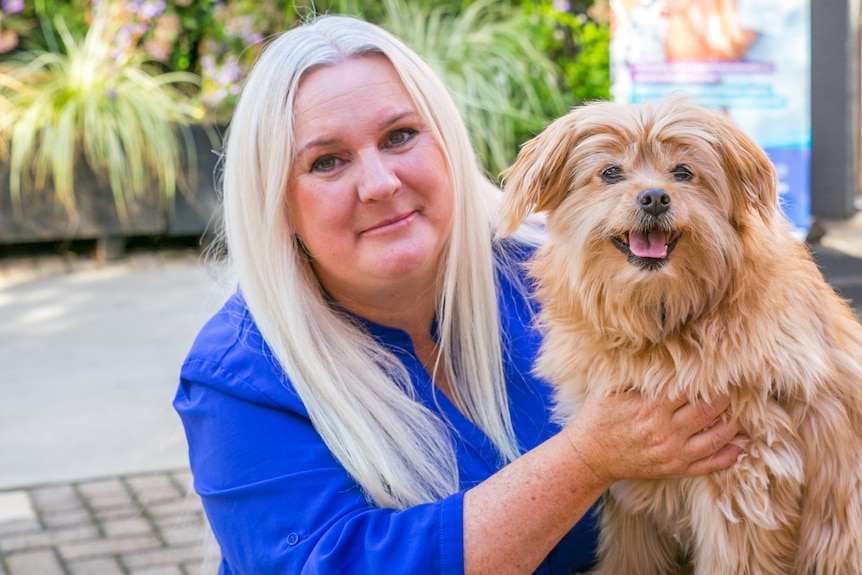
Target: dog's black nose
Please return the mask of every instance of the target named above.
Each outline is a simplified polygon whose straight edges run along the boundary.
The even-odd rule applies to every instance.
[[[640,193],[638,197],[638,204],[644,211],[654,216],[662,214],[669,210],[671,203],[670,195],[665,191],[661,189],[648,189]]]

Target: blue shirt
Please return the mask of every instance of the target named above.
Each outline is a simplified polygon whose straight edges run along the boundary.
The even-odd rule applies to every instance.
[[[399,357],[408,370],[421,400],[453,428],[453,440],[456,444],[461,491],[442,500],[398,511],[371,506],[356,483],[330,452],[310,422],[307,411],[265,344],[240,293],[235,293],[202,329],[182,367],[180,385],[173,405],[184,423],[195,486],[222,552],[220,575],[353,574],[357,575],[464,574],[463,493],[500,469],[499,457],[489,439],[442,394],[433,394],[433,384],[415,353],[408,335],[400,330],[366,322],[369,330]],[[500,277],[499,302],[504,338],[504,358],[512,422],[518,440],[524,451],[533,448],[560,430],[549,418],[551,402],[549,385],[529,374],[540,341],[527,300],[504,278]],[[546,575],[585,570],[593,563],[597,532],[593,513],[589,513],[548,556],[536,573]]]

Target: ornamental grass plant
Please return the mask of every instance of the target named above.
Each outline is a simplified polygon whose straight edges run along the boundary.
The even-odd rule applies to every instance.
[[[394,0],[384,0],[385,14],[382,25],[406,42],[421,55],[440,76],[451,92],[470,132],[473,143],[489,174],[495,177],[514,159],[522,135],[542,130],[550,118],[562,114],[567,107],[562,93],[560,72],[545,52],[536,46],[525,30],[524,16],[507,2],[485,0],[469,3],[461,10],[454,10],[451,3],[409,2]]]
[[[11,201],[19,216],[26,203],[44,205],[47,193],[71,214],[85,203],[76,201],[75,174],[87,168],[110,185],[120,220],[135,216],[131,201],[158,193],[162,204],[170,210],[176,190],[186,190],[177,160],[189,153],[188,165],[195,161],[188,124],[200,124],[215,132],[228,124],[245,76],[267,39],[317,13],[340,13],[364,17],[387,28],[412,46],[438,73],[449,88],[463,116],[480,159],[492,178],[513,161],[519,146],[580,100],[607,98],[607,18],[596,20],[580,10],[605,4],[606,0],[452,0],[139,0],[0,0],[0,36],[15,40],[0,44],[0,173],[10,167]]]
[[[128,223],[128,205],[148,194],[158,193],[161,206],[169,210],[173,204],[182,153],[194,162],[194,149],[188,125],[203,118],[203,110],[189,99],[181,89],[184,84],[196,84],[198,76],[185,72],[165,72],[153,64],[150,57],[134,46],[121,48],[115,40],[110,9],[94,11],[92,22],[83,39],[74,37],[61,18],[53,22],[62,42],[61,50],[36,49],[17,52],[3,62],[0,72],[0,105],[4,110],[0,123],[0,132],[9,144],[10,188],[14,208],[20,211],[29,190],[52,185],[55,200],[61,203],[72,217],[76,214],[75,172],[84,162],[109,185],[120,223]]]

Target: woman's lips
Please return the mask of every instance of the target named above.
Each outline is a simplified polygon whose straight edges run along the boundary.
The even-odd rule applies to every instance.
[[[408,225],[412,222],[417,212],[412,210],[411,212],[393,217],[374,224],[361,232],[362,235],[367,234],[381,233],[395,230]]]

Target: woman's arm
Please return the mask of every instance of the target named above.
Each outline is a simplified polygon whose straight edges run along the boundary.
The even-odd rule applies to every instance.
[[[375,575],[384,573],[460,575],[463,571],[462,512],[463,492],[432,504],[417,506],[404,511],[377,508],[369,504],[359,486],[333,457],[296,401],[295,410],[286,409],[283,397],[272,398],[258,394],[245,382],[216,369],[194,363],[187,365],[174,404],[185,426],[194,481],[223,557],[233,575],[273,575],[313,573]]]
[[[376,508],[368,503],[357,485],[336,461],[300,409],[290,413],[237,378],[227,378],[214,367],[218,383],[185,377],[174,402],[186,426],[195,485],[224,556],[234,572],[258,575],[313,572],[364,574],[382,573],[531,574],[611,484],[621,478],[693,474],[723,467],[734,461],[740,449],[724,446],[737,432],[722,422],[699,434],[727,405],[717,404],[708,409],[668,403],[645,404],[637,394],[623,394],[587,403],[573,424],[473,488],[437,502],[400,511]]]
[[[737,437],[738,426],[715,421],[730,403],[725,398],[710,405],[690,405],[685,400],[646,402],[637,392],[598,398],[588,398],[578,417],[561,432],[466,493],[464,503],[465,574],[470,575],[493,574],[530,574],[576,521],[584,515],[607,488],[617,480],[626,479],[697,475],[725,467],[734,462],[741,451],[740,442],[729,443]]]

